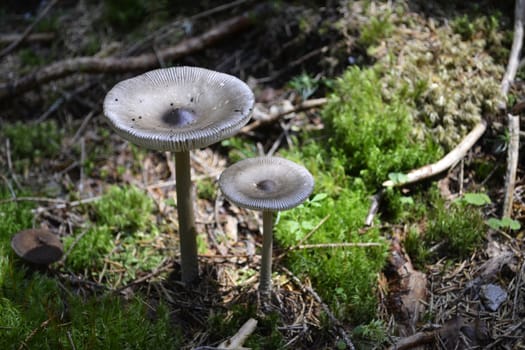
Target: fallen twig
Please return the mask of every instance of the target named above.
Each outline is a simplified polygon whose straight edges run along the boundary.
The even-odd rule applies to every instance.
[[[159,59],[164,61],[176,59],[201,50],[252,25],[254,21],[253,13],[238,16],[222,22],[213,28],[196,37],[187,39],[174,46],[162,49],[155,53],[144,54],[132,57],[108,57],[104,58],[96,57],[80,57],[67,59],[56,62],[11,82],[0,84],[0,99],[20,94],[42,84],[76,73],[112,73],[143,70],[159,67]]]
[[[243,127],[241,130],[242,133],[248,133],[259,127],[268,125],[272,124],[278,120],[282,117],[288,114],[305,110],[318,107],[323,105],[327,102],[327,98],[319,98],[304,101],[298,105],[284,110],[276,113],[270,114],[266,118],[257,120]]]
[[[377,242],[343,242],[341,243],[334,243],[314,244],[310,244],[293,246],[288,250],[302,250],[309,249],[330,248],[334,248],[357,247],[370,247],[381,246],[381,244]]]
[[[520,127],[519,120],[519,116],[508,114],[509,122],[509,134],[510,138],[508,147],[507,164],[507,169],[505,181],[505,194],[502,213],[502,217],[506,217],[510,218],[512,215],[513,196],[515,187],[519,150],[519,133]]]
[[[372,226],[373,222],[373,220],[379,209],[379,207],[383,194],[383,190],[380,190],[380,191],[371,197],[371,204],[367,215],[365,219],[365,225],[368,226]]]
[[[510,138],[507,161],[507,170],[505,184],[505,195],[502,213],[502,217],[510,217],[512,212],[513,195],[515,184],[515,180],[519,148],[519,117],[509,113],[509,130]],[[525,5],[525,0],[516,0],[515,7],[515,14],[514,33],[512,47],[506,71],[500,87],[502,95],[506,97],[510,86],[516,75],[519,63],[519,58],[522,48],[524,31]]]
[[[223,342],[219,346],[219,348],[224,349],[228,349],[233,350],[242,349],[242,347],[247,338],[252,334],[255,329],[257,325],[257,320],[250,318],[243,325],[236,334],[229,339]]]
[[[52,32],[44,32],[42,33],[36,33],[30,34],[23,39],[23,41],[28,42],[47,42],[51,41],[55,38],[55,34]],[[18,34],[14,33],[12,34],[0,34],[0,45],[2,45],[14,42],[20,41],[24,34]]]
[[[47,5],[38,15],[32,23],[27,27],[23,33],[18,39],[19,40],[14,41],[0,52],[0,58],[1,58],[8,54],[21,44],[27,37],[32,31],[38,22],[40,22],[54,5],[59,1],[57,0],[51,0]]]
[[[510,85],[514,79],[518,68],[519,58],[522,47],[524,31],[523,24],[524,26],[525,8],[525,0],[516,0],[515,7],[515,17],[513,41],[510,55],[505,74],[503,78],[501,83],[500,90],[503,96],[507,96]],[[501,106],[503,110],[505,106]]]
[[[450,152],[437,162],[432,164],[427,165],[409,172],[403,181],[395,182],[391,180],[383,182],[383,187],[400,186],[420,181],[440,173],[447,169],[464,157],[467,152],[478,140],[486,130],[487,124],[483,119],[481,122],[476,125],[470,133],[466,135],[464,139]]]

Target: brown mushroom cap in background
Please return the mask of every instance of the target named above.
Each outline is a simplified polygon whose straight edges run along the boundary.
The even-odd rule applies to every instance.
[[[11,241],[11,245],[16,254],[25,260],[34,264],[45,265],[58,261],[63,256],[63,246],[59,238],[55,234],[43,229],[30,229],[21,231],[14,235]]]
[[[238,206],[255,210],[276,211],[290,209],[297,206],[306,200],[312,192],[314,185],[313,177],[307,169],[289,160],[278,157],[256,157],[239,161],[226,169],[220,176],[219,183],[222,192],[227,199]]]
[[[104,116],[119,135],[133,143],[146,148],[165,151],[185,151],[205,147],[232,135],[249,121],[254,102],[253,92],[244,82],[233,76],[206,69],[194,67],[173,67],[154,70],[116,84],[107,94],[104,101]]]

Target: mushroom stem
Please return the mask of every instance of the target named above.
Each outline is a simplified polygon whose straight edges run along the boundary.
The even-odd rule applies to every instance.
[[[179,226],[181,265],[181,278],[183,283],[189,283],[195,280],[198,276],[198,268],[197,247],[195,221],[193,205],[194,204],[191,178],[190,157],[189,151],[175,152],[175,165],[176,185],[177,207]]]
[[[268,210],[263,210],[263,235],[262,256],[260,276],[259,291],[260,295],[262,299],[268,299],[271,291],[272,256],[273,216],[273,212]]]

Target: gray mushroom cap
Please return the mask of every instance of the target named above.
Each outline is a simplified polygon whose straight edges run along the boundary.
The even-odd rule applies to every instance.
[[[40,229],[28,229],[19,232],[12,237],[11,245],[16,254],[22,258],[34,264],[45,265],[58,261],[63,256],[63,246],[59,238],[54,234],[46,230]]]
[[[238,206],[256,210],[271,211],[287,210],[297,206],[306,200],[312,192],[314,185],[314,179],[307,169],[289,160],[278,157],[256,157],[240,161],[227,168],[220,176],[219,183],[222,192],[227,199]]]
[[[111,125],[120,136],[137,145],[150,149],[166,151],[185,151],[205,147],[232,135],[249,121],[254,102],[254,95],[250,88],[238,78],[230,75],[196,67],[173,67],[154,70],[116,84],[106,95],[103,107],[105,116]]]

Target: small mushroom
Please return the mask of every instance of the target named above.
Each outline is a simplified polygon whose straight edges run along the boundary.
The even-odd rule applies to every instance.
[[[28,229],[19,232],[12,237],[11,246],[17,255],[28,262],[39,265],[48,265],[59,260],[63,254],[63,246],[59,238],[55,234],[43,229]]]
[[[193,205],[189,150],[205,147],[232,135],[248,122],[254,102],[253,93],[247,85],[237,78],[230,75],[196,67],[173,67],[154,70],[116,84],[107,94],[104,101],[104,113],[109,123],[120,136],[135,144],[149,149],[175,152],[175,169],[181,257],[181,268],[182,282],[187,283],[194,281],[198,276],[197,243]]]
[[[263,212],[263,238],[262,257],[259,288],[259,292],[263,300],[267,300],[270,294],[271,288],[273,212],[294,208],[306,200],[310,195],[314,186],[314,179],[307,169],[289,160],[278,157],[257,157],[240,161],[227,168],[220,176],[219,185],[224,196],[231,202],[238,206]]]

